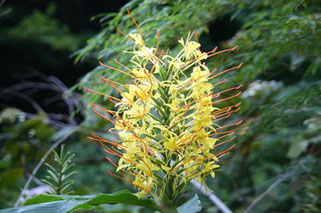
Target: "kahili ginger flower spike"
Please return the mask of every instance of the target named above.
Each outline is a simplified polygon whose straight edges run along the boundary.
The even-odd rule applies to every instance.
[[[108,161],[117,168],[117,174],[108,173],[131,184],[139,191],[135,194],[140,198],[150,195],[157,201],[163,205],[174,206],[177,199],[184,191],[186,185],[193,179],[199,180],[204,184],[207,175],[215,176],[214,171],[219,167],[218,162],[220,158],[228,154],[235,145],[231,144],[235,137],[233,135],[242,121],[221,126],[220,122],[239,110],[240,103],[228,106],[224,108],[218,108],[217,105],[239,96],[240,92],[233,92],[239,90],[241,86],[218,92],[218,88],[225,80],[211,84],[210,80],[227,72],[240,69],[242,64],[219,73],[212,71],[205,65],[204,60],[210,57],[226,52],[235,50],[235,47],[218,52],[216,48],[209,52],[200,52],[200,43],[192,40],[194,34],[189,34],[186,40],[182,39],[178,41],[182,46],[181,51],[174,57],[166,54],[159,50],[159,41],[156,48],[146,46],[139,28],[139,34],[126,34],[122,32],[134,45],[130,62],[131,66],[127,67],[116,60],[114,61],[122,68],[116,68],[100,63],[104,67],[115,70],[132,79],[129,84],[124,85],[102,77],[102,81],[120,93],[119,98],[97,92],[88,89],[89,92],[100,94],[105,96],[117,106],[116,112],[94,104],[92,111],[115,125],[109,132],[118,134],[119,140],[108,140],[94,134],[89,139],[99,142],[105,149],[107,154],[119,157],[118,163],[114,162],[107,156]],[[226,150],[218,152],[217,147],[222,145],[230,144]],[[225,93],[234,93],[227,98]],[[138,23],[134,22],[138,28]]]

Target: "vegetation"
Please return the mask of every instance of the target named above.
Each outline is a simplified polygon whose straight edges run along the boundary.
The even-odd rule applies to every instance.
[[[72,186],[73,182],[71,178],[75,175],[76,171],[72,171],[74,164],[75,163],[71,163],[71,159],[76,155],[69,152],[65,153],[65,147],[63,144],[61,147],[60,153],[58,156],[57,152],[53,151],[54,157],[54,159],[57,165],[57,168],[55,168],[49,164],[47,162],[46,166],[48,167],[47,171],[48,175],[42,181],[43,182],[50,187],[52,195],[53,194],[60,195],[65,194],[69,194],[73,192],[69,190],[71,186]]]
[[[208,0],[179,1],[163,0],[132,0],[122,7],[118,13],[104,13],[93,18],[100,21],[102,28],[100,32],[90,38],[85,46],[74,54],[76,62],[80,63],[101,61],[111,66],[116,66],[115,57],[126,67],[131,56],[122,52],[130,49],[130,45],[117,28],[126,34],[139,32],[125,11],[127,7],[138,22],[143,34],[145,42],[156,47],[157,41],[156,31],[161,34],[160,48],[174,52],[179,50],[178,40],[193,31],[197,32],[202,51],[209,51],[218,46],[219,51],[238,45],[238,49],[234,52],[210,58],[206,61],[206,66],[216,68],[219,72],[244,62],[241,72],[231,72],[217,78],[218,83],[227,77],[228,82],[221,86],[222,90],[243,82],[243,94],[235,101],[242,101],[240,113],[234,119],[244,120],[237,133],[236,147],[231,153],[220,160],[221,168],[216,173],[216,178],[207,180],[207,184],[220,199],[234,212],[320,212],[320,162],[321,92],[321,58],[320,45],[321,29],[320,2],[315,0],[270,1]],[[126,85],[130,80],[117,72],[98,66],[90,72],[86,73],[71,90],[61,89],[59,93],[66,105],[71,106],[70,111],[60,113],[64,118],[38,110],[32,113],[13,108],[6,108],[1,113],[1,145],[0,172],[1,178],[0,191],[3,196],[0,204],[2,208],[13,206],[31,172],[51,145],[69,142],[66,148],[77,154],[74,160],[77,173],[74,177],[75,194],[111,193],[124,188],[132,189],[128,184],[105,175],[109,171],[114,172],[114,168],[104,158],[105,154],[94,144],[85,139],[93,131],[103,134],[105,138],[114,139],[114,134],[106,133],[112,126],[94,115],[87,106],[90,101],[104,105],[107,109],[115,110],[112,104],[99,96],[88,93],[87,89],[118,97],[119,93],[110,87],[107,89],[100,79],[100,75]],[[16,41],[30,40],[31,35],[39,36],[40,40],[58,50],[74,50],[78,48],[82,38],[64,27],[63,23],[52,20],[50,9],[45,12],[35,12],[11,29],[1,27],[1,40],[9,38]],[[219,208],[190,184],[179,203],[183,203],[197,192],[200,196],[202,212],[220,212]],[[44,17],[51,20],[47,26],[57,29],[63,28],[61,32],[53,33],[49,30],[36,31],[29,27],[28,17],[39,20],[32,23],[42,23]],[[104,194],[86,198],[86,203],[78,208],[90,209],[97,204],[95,198],[106,204],[111,203],[109,195]],[[9,13],[16,8],[4,5],[0,9],[0,20],[8,20],[14,16]],[[18,90],[27,103],[30,90]],[[41,167],[35,176],[42,179],[45,175],[45,169]],[[63,196],[43,195],[52,200],[64,200]],[[102,205],[97,211],[104,212],[112,207]],[[37,179],[33,179],[29,188],[38,186]],[[148,204],[148,200],[139,200],[147,203],[139,205],[156,209]],[[126,206],[121,206],[117,211],[129,211]],[[34,205],[42,197],[27,202]],[[57,80],[46,82],[52,85],[58,85]],[[227,119],[226,123],[232,123],[231,119]],[[136,211],[144,211],[141,206]],[[17,91],[15,86],[10,92]],[[76,198],[70,197],[70,201]]]

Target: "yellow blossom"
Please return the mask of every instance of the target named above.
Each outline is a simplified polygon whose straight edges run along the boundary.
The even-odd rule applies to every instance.
[[[174,57],[169,54],[163,54],[157,55],[157,48],[148,48],[140,34],[129,34],[128,37],[135,42],[133,51],[129,52],[132,56],[130,63],[128,75],[133,78],[129,84],[123,85],[104,79],[113,87],[122,86],[123,90],[117,89],[120,94],[120,98],[108,96],[118,106],[114,112],[95,105],[95,113],[115,124],[112,130],[118,132],[119,139],[108,140],[95,135],[91,139],[97,141],[103,145],[109,155],[113,155],[119,158],[118,163],[114,163],[107,157],[117,168],[116,172],[123,176],[122,179],[134,185],[138,191],[136,195],[140,198],[150,195],[168,205],[175,201],[182,192],[185,186],[194,178],[204,183],[207,175],[214,177],[218,164],[219,158],[227,154],[235,145],[229,147],[223,151],[217,151],[217,146],[230,143],[235,138],[231,136],[235,131],[234,127],[241,122],[223,125],[219,121],[230,116],[232,112],[237,111],[239,104],[234,104],[229,107],[219,108],[215,104],[238,96],[233,95],[227,98],[217,99],[220,92],[213,94],[217,87],[213,86],[211,79],[223,73],[240,68],[238,66],[214,75],[215,71],[210,71],[204,62],[216,49],[208,53],[201,53],[200,44],[196,41],[192,40],[193,34],[189,34],[186,40],[182,39],[178,42],[183,46],[181,51]],[[125,73],[115,67],[114,70]],[[182,188],[177,190],[178,185]],[[110,115],[102,114],[106,112]]]

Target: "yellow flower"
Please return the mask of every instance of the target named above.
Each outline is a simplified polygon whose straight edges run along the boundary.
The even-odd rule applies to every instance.
[[[180,39],[179,42],[181,44],[184,46],[184,53],[185,58],[189,60],[190,59],[199,57],[202,54],[201,51],[197,50],[199,49],[201,45],[198,42],[194,41],[186,41],[185,43],[183,39]]]
[[[229,143],[233,140],[232,135],[236,130],[231,128],[241,123],[228,124],[222,127],[218,122],[228,117],[238,109],[239,103],[221,109],[214,105],[238,96],[234,95],[217,100],[219,94],[236,89],[234,88],[213,94],[213,85],[210,80],[219,75],[232,70],[238,69],[240,66],[227,70],[215,75],[215,71],[210,71],[202,60],[212,56],[216,49],[208,53],[201,53],[199,42],[191,40],[193,34],[188,35],[186,40],[178,40],[183,47],[176,57],[169,55],[156,55],[156,48],[147,48],[141,34],[131,34],[127,36],[135,42],[134,50],[130,52],[133,56],[130,61],[131,66],[127,69],[128,73],[106,65],[105,67],[113,69],[133,78],[130,84],[122,85],[103,78],[110,85],[120,93],[120,98],[105,95],[112,101],[116,103],[117,108],[116,112],[94,105],[96,113],[114,124],[114,130],[119,134],[119,140],[108,140],[96,135],[90,139],[97,141],[102,144],[108,154],[119,157],[118,163],[112,162],[110,158],[106,157],[117,169],[118,175],[111,173],[110,174],[134,185],[138,191],[136,195],[140,198],[150,195],[168,205],[176,199],[182,193],[185,186],[191,179],[198,179],[204,183],[207,175],[215,176],[214,170],[219,167],[218,162],[219,158],[225,155],[232,149],[234,145],[218,153],[216,147]],[[118,86],[122,86],[124,90],[117,89]],[[102,113],[109,113],[109,116]]]
[[[141,46],[144,45],[143,39],[142,39],[141,35],[137,34],[129,34],[128,36],[134,40],[136,44],[141,45]]]
[[[177,137],[171,137],[170,135],[170,138],[164,139],[164,148],[172,151],[174,150],[177,139]]]

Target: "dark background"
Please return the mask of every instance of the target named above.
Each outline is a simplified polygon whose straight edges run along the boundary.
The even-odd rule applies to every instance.
[[[81,76],[93,69],[96,65],[94,61],[90,62],[74,63],[74,58],[72,55],[77,49],[85,45],[87,40],[102,28],[98,20],[94,20],[90,21],[93,16],[101,13],[116,12],[128,1],[124,0],[111,1],[97,0],[90,1],[82,0],[70,0],[66,1],[62,0],[51,1],[35,0],[10,0],[4,2],[4,5],[10,9],[10,13],[0,19],[0,68],[1,72],[0,77],[0,91],[8,87],[27,81],[36,81],[41,80],[32,74],[36,71],[44,74],[47,76],[54,75],[59,79],[68,87],[75,85]],[[58,23],[56,27],[42,31],[40,35],[37,31],[37,27],[44,27],[42,23],[38,25],[33,33],[23,37],[18,36],[26,30],[25,26],[21,27],[25,18],[33,15],[35,11],[38,11],[46,16],[48,23],[52,20]],[[7,107],[17,107],[28,112],[35,112],[34,108],[23,100],[10,93],[0,93],[1,100],[0,109],[1,110]],[[59,40],[66,33],[77,40],[75,48],[67,46],[59,49],[41,40],[41,39],[51,33],[56,34]],[[63,112],[66,110],[64,104],[46,104],[45,99],[53,95],[51,91],[40,91],[30,96],[42,106],[46,108],[48,112]],[[54,8],[53,12],[49,16],[47,11],[50,6]],[[67,27],[67,32],[59,32],[62,27]],[[13,36],[7,35],[14,30]]]

